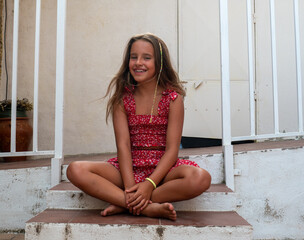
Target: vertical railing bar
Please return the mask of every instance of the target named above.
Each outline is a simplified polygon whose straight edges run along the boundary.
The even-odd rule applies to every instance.
[[[252,25],[252,11],[251,0],[247,0],[247,28],[248,48],[248,69],[249,83],[250,113],[250,132],[252,137],[256,134],[255,125],[255,101],[254,90],[255,92],[254,85],[254,78],[253,51],[253,37],[252,30],[253,32]]]
[[[301,55],[300,36],[299,16],[299,4],[298,0],[294,0],[294,21],[295,35],[296,65],[297,87],[298,107],[298,118],[299,132],[303,132],[303,107],[302,100],[303,96],[302,89],[302,82],[301,63]]]
[[[222,106],[223,117],[222,115],[224,125],[223,132],[223,145],[227,145],[231,144],[231,124],[228,124],[231,122],[230,115],[230,82],[229,59],[229,46],[228,23],[228,15],[227,13],[228,9],[227,4],[227,0],[220,0],[220,13],[221,21],[220,19],[221,35],[221,57],[222,89],[222,100],[223,108]]]
[[[63,150],[63,125],[64,89],[64,83],[65,51],[65,41],[66,7],[66,0],[57,0],[58,7],[57,14],[57,36],[56,59],[56,99],[55,122],[55,158],[62,158]]]
[[[52,160],[51,186],[58,184],[61,180],[61,168],[63,160],[63,122],[64,100],[64,79],[65,57],[65,38],[66,16],[66,0],[57,0],[57,27],[56,64],[56,98],[55,121],[55,156]]]
[[[34,77],[34,99],[33,120],[33,152],[39,151],[38,150],[38,103],[39,95],[38,97],[39,89],[39,61],[40,41],[40,26],[41,6],[41,0],[36,0],[36,17],[35,38],[35,56]]]
[[[278,104],[278,92],[277,73],[277,68],[276,39],[276,33],[275,14],[275,7],[274,0],[270,0],[270,8],[271,28],[271,33],[272,53],[272,69],[273,89],[273,97],[274,125],[274,131],[275,133],[279,133],[279,123]]]
[[[14,14],[13,45],[13,52],[12,73],[12,97],[11,118],[11,148],[10,146],[11,152],[16,152],[16,119],[17,99],[17,80],[18,60],[18,41],[19,21],[19,0],[15,0],[14,3]]]
[[[176,1],[177,13],[177,17],[176,22],[177,22],[176,26],[177,24],[177,30],[176,28],[177,32],[177,71],[180,76],[180,36],[181,32],[180,29],[181,31],[180,22],[180,17],[181,19],[180,11],[181,3],[180,1],[182,0],[178,0]]]
[[[229,43],[228,20],[228,7],[227,0],[219,0],[220,16],[220,36],[221,58],[221,73],[222,95],[222,141],[224,157],[225,167],[225,175],[226,185],[234,191],[234,179],[233,156],[233,148],[231,144],[231,124],[230,101],[230,87],[229,52]]]
[[[183,65],[182,49],[181,47],[183,44],[183,40],[182,36],[183,32],[182,25],[182,0],[177,0],[177,11],[178,29],[177,27],[178,33],[177,35],[178,39],[178,49],[177,47],[178,53],[177,69],[178,71],[179,76],[184,82]]]

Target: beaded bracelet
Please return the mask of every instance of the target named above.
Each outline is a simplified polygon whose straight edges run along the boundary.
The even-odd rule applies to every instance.
[[[153,185],[153,186],[155,190],[157,186],[156,185],[152,179],[148,178],[144,179],[147,180]]]

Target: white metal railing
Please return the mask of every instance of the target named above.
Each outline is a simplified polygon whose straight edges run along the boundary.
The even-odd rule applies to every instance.
[[[229,42],[228,19],[228,9],[227,0],[219,0],[220,20],[220,37],[221,59],[221,73],[222,95],[222,131],[222,141],[224,158],[225,174],[226,185],[234,191],[234,185],[233,152],[233,147],[231,144],[231,125],[230,102],[230,81],[229,58]]]
[[[271,36],[272,56],[272,70],[273,90],[273,104],[274,124],[274,133],[277,134],[279,133],[279,120],[278,99],[278,93],[277,72],[277,53],[276,34],[275,13],[275,11],[274,0],[270,0],[270,10],[271,30]]]
[[[299,16],[299,4],[298,0],[294,0],[294,17],[295,33],[295,37],[296,57],[296,62],[297,82],[297,87],[298,107],[298,118],[299,132],[303,134],[303,107],[302,100],[303,96],[302,89],[302,82],[301,63],[301,56],[300,35]]]
[[[229,170],[225,169],[226,185],[234,190],[234,182],[229,179],[233,179],[233,151],[231,151],[232,147],[230,147],[231,141],[250,140],[266,139],[273,138],[288,137],[303,136],[303,108],[302,101],[303,97],[302,88],[301,59],[299,16],[299,4],[298,0],[293,0],[294,8],[295,44],[296,60],[297,90],[298,112],[298,131],[294,132],[281,133],[279,130],[278,95],[277,72],[277,58],[276,31],[275,20],[276,16],[275,9],[275,4],[274,0],[269,0],[270,11],[271,33],[272,66],[273,94],[274,131],[274,133],[268,134],[257,134],[255,128],[254,77],[252,27],[252,19],[251,0],[247,0],[248,49],[248,71],[250,99],[250,136],[245,136],[231,137],[230,106],[230,99],[228,95],[230,91],[229,70],[229,57],[224,57],[229,51],[229,45],[222,42],[228,41],[227,37],[228,25],[224,24],[222,26],[222,18],[225,22],[227,20],[225,16],[228,11],[227,6],[227,0],[220,0],[221,15],[221,50],[222,56],[221,60],[222,76],[222,100],[228,102],[222,102],[222,108],[223,148],[225,168],[229,167]]]
[[[53,156],[51,165],[52,163],[51,185],[53,186],[59,183],[61,179],[61,167],[63,160],[63,106],[64,100],[63,96],[64,92],[64,77],[65,45],[65,30],[66,8],[66,0],[57,0],[57,34],[56,79],[56,99],[55,122],[55,145],[54,150],[46,151],[38,151],[38,102],[39,70],[39,61],[40,39],[40,26],[41,4],[41,0],[36,0],[36,12],[35,45],[34,83],[33,120],[33,147],[32,151],[16,152],[16,122],[17,84],[18,80],[17,76],[18,60],[18,42],[19,20],[19,0],[14,0],[13,44],[12,78],[12,98],[11,121],[11,139],[10,152],[0,152],[0,157],[25,156],[31,156],[48,155]]]
[[[51,168],[52,166],[51,173],[51,184],[54,185],[58,184],[61,180],[61,168],[63,161],[63,124],[64,102],[64,80],[65,58],[65,36],[66,18],[66,14],[67,0],[57,0],[57,37],[56,60],[56,100],[55,123],[55,155],[52,161]]]
[[[38,151],[38,108],[39,78],[39,63],[40,43],[40,26],[41,6],[41,0],[37,0],[36,3],[36,16],[35,37],[35,54],[34,75],[34,86],[33,117],[33,150],[34,152]]]
[[[256,131],[255,126],[255,99],[254,95],[255,90],[254,83],[254,58],[253,51],[254,47],[253,40],[253,34],[252,11],[252,7],[251,0],[247,0],[246,2],[247,6],[247,32],[248,52],[248,71],[249,85],[249,89],[250,107],[249,105],[250,111],[250,135],[254,135]]]
[[[232,141],[251,140],[255,140],[273,138],[302,136],[304,136],[303,127],[303,106],[302,101],[303,97],[302,88],[301,57],[300,35],[299,18],[299,4],[298,0],[293,0],[294,10],[294,23],[295,41],[296,63],[297,86],[298,118],[298,131],[294,132],[289,132],[283,133],[279,131],[278,96],[277,71],[277,58],[276,31],[275,20],[276,16],[275,9],[275,0],[269,0],[270,11],[271,33],[272,64],[273,96],[274,132],[270,134],[257,134],[255,128],[254,96],[254,79],[253,74],[251,69],[253,65],[252,61],[253,57],[249,52],[252,52],[253,46],[250,42],[252,40],[252,36],[249,35],[252,33],[252,25],[251,21],[252,15],[250,8],[247,12],[248,26],[248,43],[249,60],[248,58],[249,66],[250,98],[251,132],[249,136],[240,136],[232,137]],[[251,0],[247,0],[247,7],[251,6]]]
[[[18,55],[18,40],[19,20],[19,0],[15,0],[14,11],[14,20],[13,41],[13,53],[12,74],[12,99],[11,120],[11,152],[16,152],[16,110],[17,90],[17,75]]]

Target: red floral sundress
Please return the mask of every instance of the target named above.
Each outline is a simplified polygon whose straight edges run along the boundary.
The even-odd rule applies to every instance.
[[[173,101],[179,96],[176,92],[170,89],[166,90],[162,93],[162,97],[158,105],[158,115],[152,115],[152,123],[149,123],[151,115],[136,115],[136,107],[134,97],[132,91],[126,88],[126,92],[123,98],[124,107],[127,114],[130,137],[131,145],[131,151],[133,166],[133,172],[136,184],[143,181],[152,174],[161,158],[165,154],[166,137],[168,122],[169,108],[171,100]],[[176,163],[169,171],[181,165],[188,165],[198,167],[198,164],[192,161],[183,159],[177,159]],[[117,157],[107,160],[120,171]],[[157,148],[157,150],[146,149],[148,148]]]

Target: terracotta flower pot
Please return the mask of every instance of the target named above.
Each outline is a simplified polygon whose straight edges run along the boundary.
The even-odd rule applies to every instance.
[[[27,117],[20,117],[16,118],[16,151],[27,151],[32,137],[32,128],[29,123],[28,119],[30,119]],[[10,152],[11,130],[11,119],[9,118],[0,118],[0,148],[1,152]],[[25,161],[26,160],[26,156],[21,156],[23,157],[5,157],[3,158],[5,162],[21,161]]]

